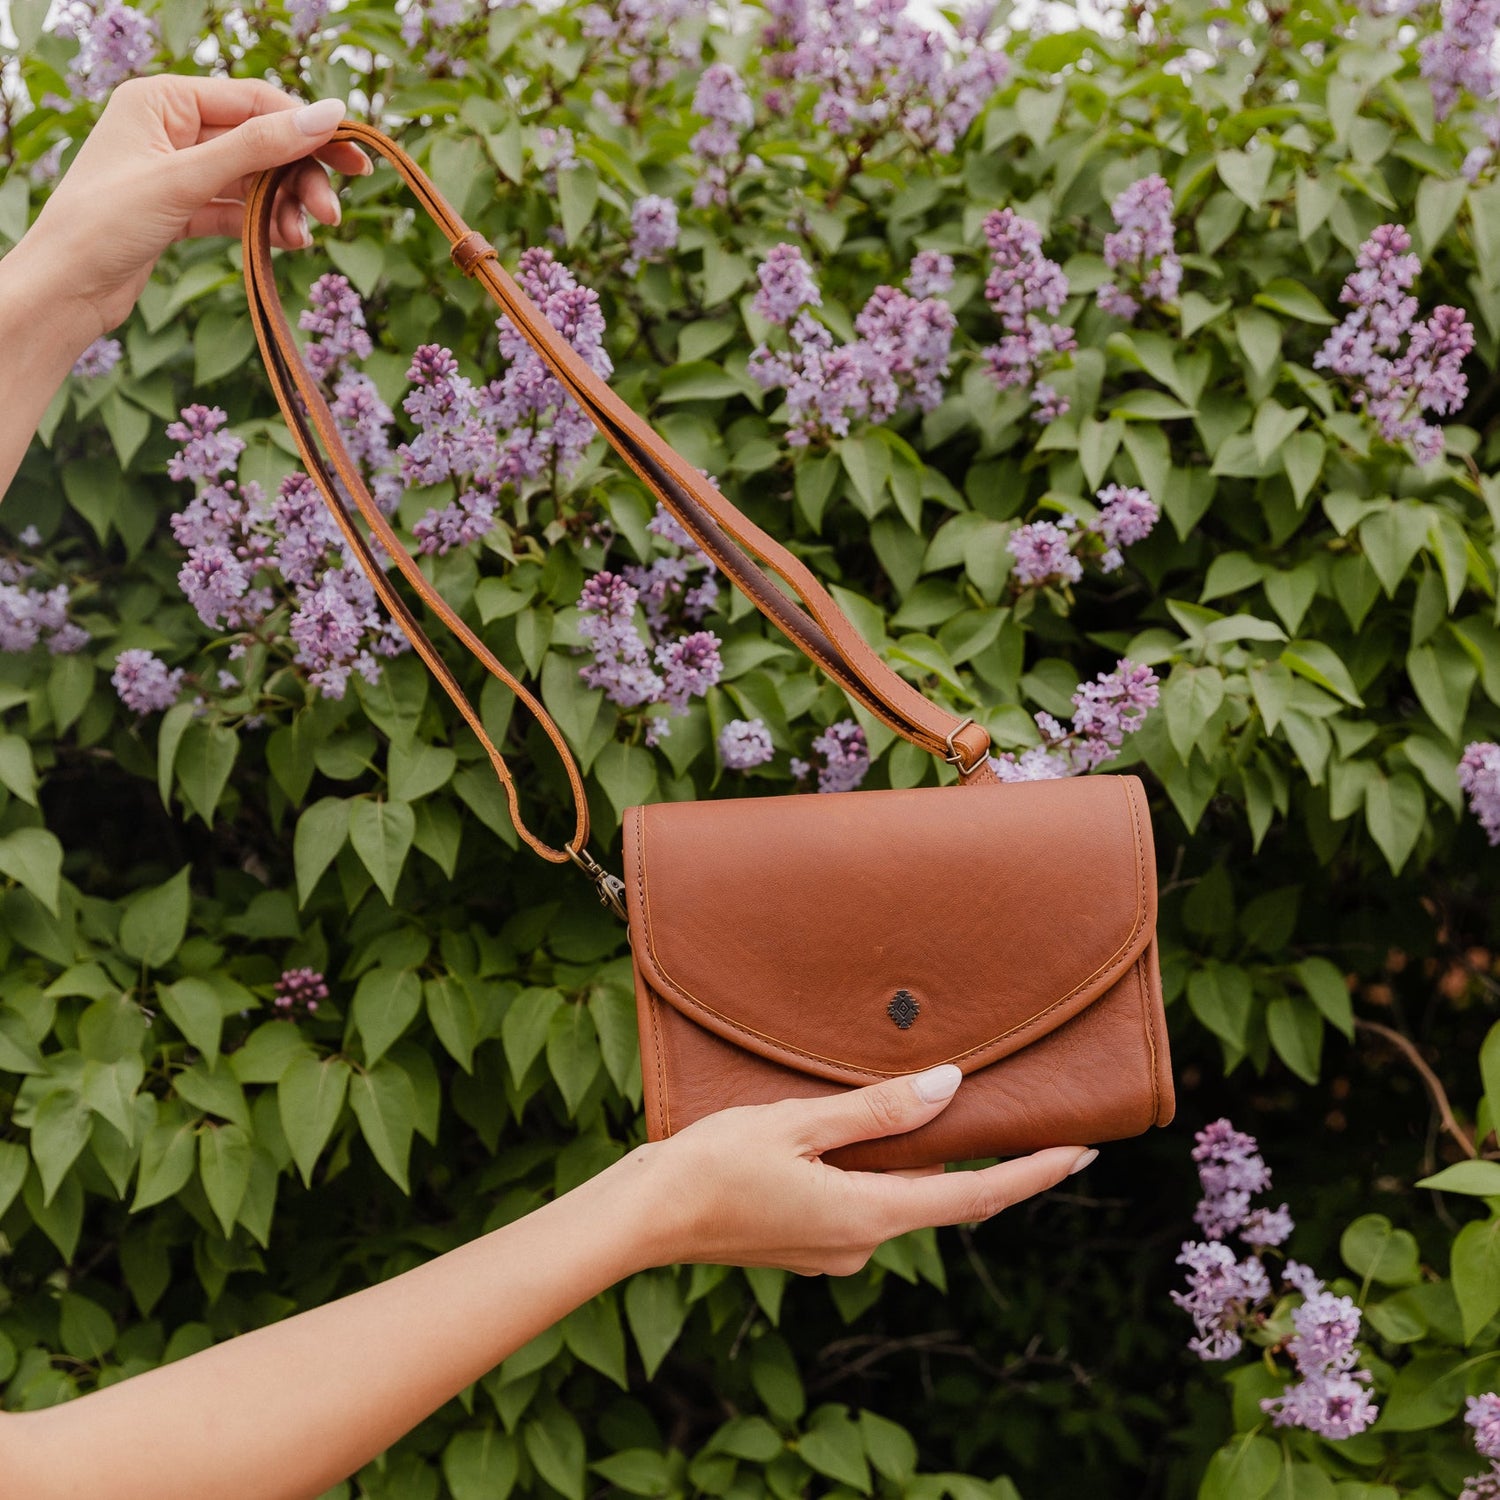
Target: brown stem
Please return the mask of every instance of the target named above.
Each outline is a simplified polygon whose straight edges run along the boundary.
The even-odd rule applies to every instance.
[[[1473,1140],[1458,1123],[1443,1085],[1411,1040],[1394,1029],[1377,1022],[1356,1018],[1355,1023],[1357,1028],[1376,1034],[1391,1043],[1409,1060],[1421,1077],[1432,1098],[1433,1104],[1438,1113],[1441,1126],[1460,1147],[1469,1159],[1478,1159],[1479,1152]]]

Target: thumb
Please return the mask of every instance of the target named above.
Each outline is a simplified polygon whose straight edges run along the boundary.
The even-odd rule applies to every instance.
[[[329,97],[305,106],[257,114],[214,138],[178,152],[175,164],[184,192],[191,196],[191,209],[211,200],[237,179],[303,158],[325,145],[346,114],[344,101]]]
[[[858,1141],[907,1132],[935,1118],[953,1097],[963,1077],[960,1067],[944,1063],[920,1073],[885,1080],[877,1084],[818,1099],[798,1101],[799,1117],[793,1126],[802,1144],[820,1152]]]

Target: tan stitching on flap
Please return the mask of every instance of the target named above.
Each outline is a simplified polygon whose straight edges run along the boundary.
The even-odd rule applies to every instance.
[[[1155,1125],[1160,1116],[1160,1090],[1158,1078],[1156,1038],[1152,1012],[1150,979],[1148,969],[1147,958],[1150,948],[1149,942],[1136,966],[1140,987],[1145,1036],[1147,1041],[1152,1095],[1152,1111],[1151,1124]]]
[[[781,1054],[796,1056],[875,1079],[899,1076],[903,1070],[886,1071],[867,1068],[845,1059],[829,1057],[795,1046],[726,1015],[693,996],[666,971],[655,948],[650,911],[645,888],[645,862],[644,831],[646,809],[641,808],[637,818],[637,883],[647,946],[654,969],[667,988],[695,1010],[714,1017],[732,1030],[766,1043]],[[1111,957],[1066,994],[1023,1021],[989,1039],[940,1062],[958,1063],[1035,1026],[1106,974],[1135,943],[1146,918],[1145,865],[1139,802],[1130,785],[1132,778],[1121,777],[1121,789],[1131,810],[1137,867],[1137,914],[1131,932]]]

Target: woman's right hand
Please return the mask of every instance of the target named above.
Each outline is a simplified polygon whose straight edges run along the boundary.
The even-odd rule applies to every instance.
[[[863,1267],[877,1246],[915,1228],[981,1220],[1056,1184],[1092,1160],[1095,1153],[1085,1146],[1060,1146],[975,1171],[870,1172],[845,1170],[824,1163],[821,1153],[849,1143],[910,1131],[939,1115],[961,1084],[959,1068],[946,1065],[824,1098],[730,1108],[702,1119],[667,1139],[640,1147],[610,1170],[645,1196],[653,1231],[652,1263],[696,1262],[779,1267],[803,1274],[847,1275]]]

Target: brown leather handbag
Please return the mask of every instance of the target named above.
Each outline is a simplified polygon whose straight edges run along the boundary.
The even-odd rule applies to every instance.
[[[863,1168],[910,1167],[1128,1137],[1171,1121],[1174,1101],[1157,959],[1155,858],[1146,799],[1136,777],[1112,775],[1012,785],[996,780],[983,728],[929,701],[872,652],[807,567],[752,523],[597,378],[504,270],[492,245],[468,229],[411,159],[381,131],[348,121],[335,134],[389,158],[449,240],[456,265],[480,282],[639,477],[740,590],[869,713],[958,769],[955,785],[631,807],[623,821],[623,882],[588,854],[588,810],[580,771],[563,735],[536,697],[506,669],[432,588],[371,497],[292,334],[276,289],[270,248],[271,210],[284,167],[256,178],[245,210],[244,273],[254,326],[275,393],[306,465],[380,597],[483,744],[504,787],[518,834],[545,860],[579,864],[630,928],[649,1136],[657,1140],[725,1106],[823,1094],[952,1061],[970,1076],[936,1120],[911,1133],[843,1148],[829,1159]],[[344,496],[425,604],[537,718],[568,770],[576,811],[575,835],[560,850],[545,844],[522,821],[512,775],[462,690],[374,555]],[[796,600],[770,581],[752,558],[783,580]]]

